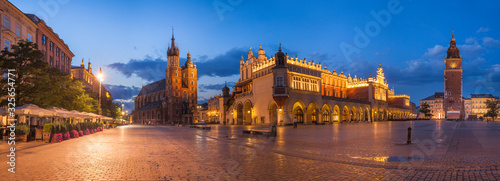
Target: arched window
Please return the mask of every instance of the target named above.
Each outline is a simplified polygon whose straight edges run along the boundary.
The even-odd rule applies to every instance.
[[[194,81],[191,81],[191,85],[194,85]]]
[[[322,117],[323,122],[330,122],[330,115],[329,111],[325,109],[323,112]]]
[[[194,73],[191,73],[191,77],[194,77]]]

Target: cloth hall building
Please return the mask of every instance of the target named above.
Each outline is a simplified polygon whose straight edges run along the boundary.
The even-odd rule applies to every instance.
[[[240,62],[240,78],[231,92],[227,86],[223,88],[222,94],[209,100],[208,105],[219,105],[209,107],[210,120],[225,124],[234,124],[245,125],[256,124],[279,125],[291,124],[295,117],[299,123],[307,124],[341,122],[364,122],[381,121],[391,119],[406,119],[415,117],[415,105],[411,103],[408,95],[396,95],[394,89],[390,89],[381,66],[380,65],[374,77],[362,78],[356,76],[346,75],[342,72],[330,71],[325,66],[302,59],[291,57],[281,51],[281,44],[279,50],[273,58],[266,57],[264,49],[260,48],[256,57],[250,48],[246,60],[242,56]]]

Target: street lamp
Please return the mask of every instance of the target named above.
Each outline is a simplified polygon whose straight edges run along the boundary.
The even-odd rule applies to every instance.
[[[102,70],[100,67],[99,72],[97,76],[99,81],[99,98],[98,113],[100,115],[102,115],[101,102],[101,90],[103,78]]]

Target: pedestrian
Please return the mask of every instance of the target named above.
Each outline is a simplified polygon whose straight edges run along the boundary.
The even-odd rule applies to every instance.
[[[294,129],[295,128],[297,128],[297,118],[296,116],[293,120]]]

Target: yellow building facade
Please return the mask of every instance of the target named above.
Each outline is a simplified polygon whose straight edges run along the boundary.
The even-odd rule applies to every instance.
[[[279,125],[291,124],[296,117],[299,123],[308,124],[318,124],[338,122],[363,122],[382,121],[392,119],[410,119],[416,116],[415,111],[409,101],[410,97],[406,95],[395,95],[393,89],[389,89],[381,65],[378,69],[375,77],[362,78],[347,76],[341,70],[339,74],[334,69],[330,72],[325,66],[307,60],[289,56],[282,52],[281,47],[274,57],[269,58],[265,56],[265,52],[261,47],[258,51],[258,56],[254,56],[252,50],[249,50],[247,58],[240,58],[240,78],[231,93],[224,93],[226,86],[223,91],[223,96],[216,99],[225,98],[219,101],[219,119],[221,124],[228,124],[251,125],[256,124]],[[216,100],[214,98],[209,100],[209,105]]]

